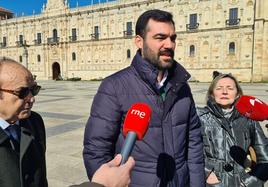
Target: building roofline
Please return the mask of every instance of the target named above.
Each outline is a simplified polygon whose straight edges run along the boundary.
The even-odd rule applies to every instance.
[[[12,12],[11,11],[4,8],[0,7],[0,12],[12,14],[14,13]]]

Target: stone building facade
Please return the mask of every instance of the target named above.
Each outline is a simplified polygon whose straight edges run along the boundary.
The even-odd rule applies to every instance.
[[[203,82],[210,81],[213,70],[234,74],[242,82],[259,81],[268,81],[268,0],[262,0],[145,0],[121,0],[88,6],[69,8],[67,0],[48,0],[40,14],[36,15],[17,17],[10,19],[0,20],[0,55],[14,58],[26,66],[40,79],[48,79],[80,77],[85,80],[101,79],[129,65],[137,50],[133,41],[135,34],[135,23],[140,14],[147,10],[156,8],[170,11],[174,16],[177,34],[175,59],[183,65],[192,75],[192,80]]]
[[[0,7],[0,20],[9,19],[13,17],[13,13],[8,10],[4,9],[5,8]]]

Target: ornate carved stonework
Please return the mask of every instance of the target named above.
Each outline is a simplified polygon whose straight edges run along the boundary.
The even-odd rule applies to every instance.
[[[237,4],[238,2],[238,0],[229,0],[229,3],[233,5]]]
[[[46,9],[46,11],[53,10],[62,9],[66,7],[68,5],[65,5],[65,1],[63,0],[47,0]]]
[[[23,39],[29,44],[28,51],[28,68],[40,79],[51,79],[53,62],[59,62],[61,72],[64,77],[78,76],[88,80],[104,77],[129,65],[137,50],[133,40],[135,36],[135,26],[137,19],[144,11],[156,8],[168,11],[173,14],[176,28],[177,39],[176,40],[175,59],[181,63],[191,73],[194,80],[203,81],[211,81],[211,72],[216,69],[222,72],[232,72],[241,81],[255,81],[268,80],[268,54],[263,52],[267,49],[268,27],[268,3],[264,0],[260,1],[254,0],[168,0],[120,0],[98,5],[80,7],[69,9],[67,0],[48,0],[41,14],[24,17],[18,17],[0,22],[0,55],[9,56],[19,61],[23,53],[23,48],[17,44],[19,35],[23,35]],[[237,20],[229,20],[230,8],[237,8]],[[196,23],[191,26],[190,21],[191,14],[196,14]],[[229,48],[231,41],[236,45],[233,53]],[[127,32],[127,22],[131,22],[131,32]],[[194,45],[194,55],[190,55],[190,45]],[[6,47],[2,47],[3,37],[6,37]],[[41,35],[41,43],[37,43],[37,34]],[[41,58],[39,63],[37,60],[38,54]],[[254,10],[254,3],[256,3],[256,10]],[[253,15],[257,15],[255,21]]]

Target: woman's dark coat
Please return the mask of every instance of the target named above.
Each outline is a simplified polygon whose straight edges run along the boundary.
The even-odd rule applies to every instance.
[[[242,183],[247,187],[259,187],[264,186],[260,176],[267,172],[268,156],[268,141],[263,132],[258,122],[249,119],[239,114],[235,108],[230,118],[226,119],[222,111],[218,105],[211,101],[208,101],[208,105],[204,108],[198,108],[198,114],[201,121],[204,146],[206,176],[213,170],[221,181],[218,185],[210,185],[217,187],[240,187]],[[249,147],[250,145],[255,149],[257,156],[257,166],[249,173],[245,173],[244,162],[248,153]]]
[[[139,53],[137,53],[131,65],[125,69],[105,79],[102,83],[95,97],[92,105],[91,114],[85,130],[84,145],[84,162],[90,179],[94,172],[99,168],[101,164],[105,163],[112,159],[116,153],[120,153],[123,144],[125,140],[122,134],[122,128],[125,116],[132,104],[140,102],[146,103],[152,108],[152,116],[150,121],[149,128],[142,141],[137,141],[132,152],[134,158],[136,163],[131,176],[131,187],[152,187],[163,186],[186,187],[190,180],[190,185],[194,187],[200,187],[204,186],[204,175],[203,148],[200,124],[196,111],[194,102],[187,82],[189,75],[182,66],[175,62],[173,70],[169,72],[169,81],[166,87],[168,91],[164,102],[156,86],[156,79],[158,72],[156,68],[146,61],[142,59]]]

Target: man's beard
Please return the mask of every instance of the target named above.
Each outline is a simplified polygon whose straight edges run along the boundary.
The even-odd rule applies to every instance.
[[[152,51],[146,43],[145,42],[143,49],[143,58],[148,61],[148,62],[152,64],[159,70],[166,70],[171,68],[174,62],[174,51],[171,49],[169,49],[163,50],[157,53],[157,54]],[[168,55],[172,58],[165,60],[165,64],[162,63],[160,59],[160,55]]]

